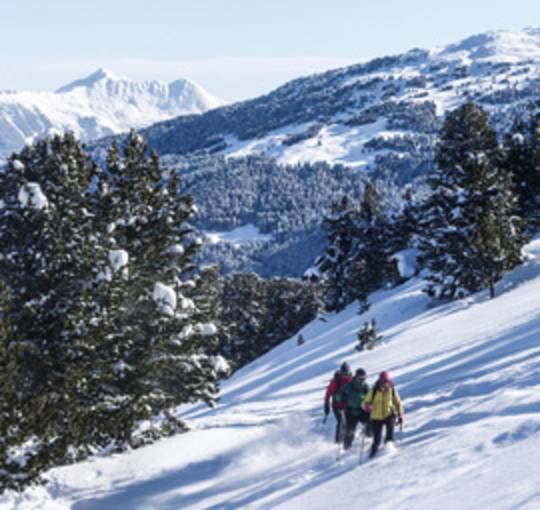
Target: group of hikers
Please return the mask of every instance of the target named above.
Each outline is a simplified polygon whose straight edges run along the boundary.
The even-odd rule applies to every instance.
[[[344,362],[335,373],[326,390],[324,405],[325,420],[328,415],[331,407],[336,420],[335,443],[343,443],[344,449],[349,449],[352,445],[358,423],[363,424],[365,436],[373,438],[370,454],[371,458],[375,456],[379,448],[381,442],[383,427],[386,427],[385,443],[394,440],[394,429],[396,422],[402,426],[404,418],[404,410],[398,393],[387,371],[381,372],[375,384],[371,388],[366,379],[366,371],[361,368],[357,369],[353,377],[348,363]]]

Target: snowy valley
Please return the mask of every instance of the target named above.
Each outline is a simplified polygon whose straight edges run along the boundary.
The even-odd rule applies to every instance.
[[[180,408],[179,415],[188,421],[192,431],[135,451],[89,461],[48,472],[48,486],[28,489],[20,496],[4,495],[0,500],[0,508],[8,510],[61,510],[294,509],[326,510],[330,508],[415,509],[449,509],[534,510],[540,507],[540,472],[535,466],[540,454],[540,307],[540,238],[526,246],[527,261],[497,284],[498,298],[489,301],[486,291],[453,303],[434,307],[422,290],[424,283],[417,277],[394,289],[379,291],[370,297],[373,306],[361,317],[355,303],[339,314],[328,314],[326,323],[316,320],[301,330],[307,342],[299,347],[294,337],[239,371],[223,384],[221,401],[214,410],[202,405]],[[332,423],[322,424],[323,392],[334,369],[344,360],[367,370],[371,383],[381,369],[390,370],[405,404],[404,434],[398,436],[396,453],[382,451],[380,457],[359,465],[358,442],[336,462],[336,447],[332,442]],[[382,345],[367,353],[354,351],[355,335],[363,321],[375,317],[384,338]]]

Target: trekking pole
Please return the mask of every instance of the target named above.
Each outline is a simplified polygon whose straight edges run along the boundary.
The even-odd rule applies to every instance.
[[[403,439],[403,424],[402,422],[398,425],[400,425],[399,430],[400,431],[399,438],[399,442],[401,443]]]

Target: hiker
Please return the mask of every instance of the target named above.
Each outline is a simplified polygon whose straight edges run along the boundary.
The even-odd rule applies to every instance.
[[[371,458],[375,456],[378,450],[381,440],[383,426],[386,426],[386,430],[385,443],[394,440],[394,425],[397,417],[399,423],[402,424],[404,417],[404,410],[398,393],[388,373],[384,370],[379,376],[378,380],[368,394],[363,404],[363,409],[370,414],[373,436],[373,441],[370,456]]]
[[[336,420],[335,442],[339,444],[342,434],[342,426],[346,425],[343,423],[345,416],[345,404],[341,400],[341,394],[339,391],[341,387],[350,382],[352,378],[351,372],[348,363],[343,362],[339,370],[335,372],[334,376],[326,389],[324,404],[324,412],[326,417],[330,411],[330,398],[332,401],[332,410]]]
[[[363,424],[366,428],[366,435],[371,435],[369,424],[369,414],[361,407],[370,390],[369,384],[366,381],[366,371],[361,368],[356,371],[350,383],[342,387],[339,391],[342,395],[341,400],[345,405],[346,427],[344,441],[344,449],[346,450],[351,447],[354,437],[356,428],[359,422]]]

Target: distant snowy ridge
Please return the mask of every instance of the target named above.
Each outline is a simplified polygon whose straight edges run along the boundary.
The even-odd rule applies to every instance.
[[[21,147],[26,143],[54,132],[72,131],[82,140],[89,140],[126,131],[132,128],[141,128],[156,122],[182,115],[202,113],[222,105],[223,101],[211,95],[191,80],[183,79],[167,84],[157,81],[136,82],[125,78],[121,78],[104,69],[100,69],[89,76],[66,85],[53,92],[28,92],[0,91],[0,160]]]
[[[342,164],[363,170],[399,172],[406,180],[425,172],[432,153],[433,141],[445,113],[468,100],[474,100],[491,112],[499,130],[504,130],[506,119],[538,96],[540,72],[540,29],[528,28],[521,31],[492,31],[470,37],[459,42],[431,49],[413,49],[402,54],[377,58],[370,61],[293,80],[264,96],[216,109],[197,118],[178,118],[156,124],[146,129],[144,135],[161,154],[187,155],[205,151],[233,156],[244,156],[263,153],[289,164],[324,161],[330,164]]]

